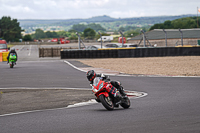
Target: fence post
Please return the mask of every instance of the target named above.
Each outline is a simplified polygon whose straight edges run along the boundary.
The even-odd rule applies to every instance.
[[[122,48],[124,45],[123,34],[121,30],[120,33],[122,36]]]
[[[146,39],[145,34],[145,33],[141,28],[141,33],[142,31],[143,35],[144,47],[146,47],[146,42],[145,37]]]
[[[97,33],[100,35],[101,39],[101,49],[102,47],[102,36],[100,32]]]
[[[183,47],[183,33],[180,28],[179,31],[181,34],[181,44]]]
[[[51,55],[53,58],[53,48],[51,46]]]
[[[77,31],[76,33],[78,36],[79,49],[81,49],[80,42],[80,36]]]
[[[165,38],[166,48],[167,46],[167,33],[163,28],[163,30],[165,34]]]
[[[39,48],[39,59],[41,56],[41,48]]]
[[[42,48],[42,57],[44,57],[44,48]]]

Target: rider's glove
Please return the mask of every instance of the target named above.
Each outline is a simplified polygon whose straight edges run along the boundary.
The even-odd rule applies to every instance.
[[[102,73],[101,76],[103,78],[106,76]]]

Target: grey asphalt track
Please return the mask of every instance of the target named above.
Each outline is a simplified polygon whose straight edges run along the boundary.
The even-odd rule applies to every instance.
[[[111,76],[112,80],[120,80],[125,89],[134,91],[145,92],[149,94],[145,97],[137,99],[131,99],[131,105],[130,109],[124,109],[120,108],[113,111],[107,111],[100,103],[80,107],[59,109],[39,111],[35,112],[15,115],[5,116],[0,116],[0,133],[25,133],[29,132],[40,133],[64,133],[68,132],[77,133],[98,133],[102,132],[119,133],[163,133],[200,133],[200,103],[199,105],[200,98],[200,78],[190,77],[135,77],[131,76],[127,77],[121,76]],[[6,64],[0,63],[1,76],[0,79],[0,88],[5,87],[32,87],[36,88],[51,87],[62,87],[85,88],[89,88],[88,82],[85,76],[85,73],[77,70],[60,60],[39,60],[37,61],[19,61],[16,67],[11,70]]]

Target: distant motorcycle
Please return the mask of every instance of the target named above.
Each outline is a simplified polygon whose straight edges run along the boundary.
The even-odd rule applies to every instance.
[[[16,63],[16,58],[17,58],[15,54],[11,53],[9,57],[9,62],[10,68],[13,68]]]
[[[112,96],[117,94],[120,95],[120,94],[116,88],[114,88],[110,82],[108,82],[101,80],[101,77],[96,77],[94,80],[94,82],[92,86],[92,90],[96,97],[96,101],[102,103],[103,106],[108,110],[113,110],[115,106],[116,107],[119,107],[120,104],[124,109],[126,109],[130,107],[130,100],[127,96],[123,97],[122,97],[119,101],[116,97]]]

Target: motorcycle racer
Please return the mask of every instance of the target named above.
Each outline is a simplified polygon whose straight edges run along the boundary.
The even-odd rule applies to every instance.
[[[15,50],[15,48],[11,48],[11,49],[7,57],[7,63],[9,63],[9,58],[11,53],[15,54],[16,56],[16,62],[17,60],[17,54]],[[16,64],[16,63],[15,62],[15,64]]]
[[[110,82],[112,86],[113,85],[116,89],[117,87],[117,89],[123,97],[126,97],[126,95],[123,88],[119,83],[120,82],[114,81],[110,81],[110,80],[109,76],[102,74],[96,74],[94,70],[89,70],[87,73],[87,78],[90,82],[91,87],[92,86],[95,78],[97,77],[101,77],[103,81]]]

